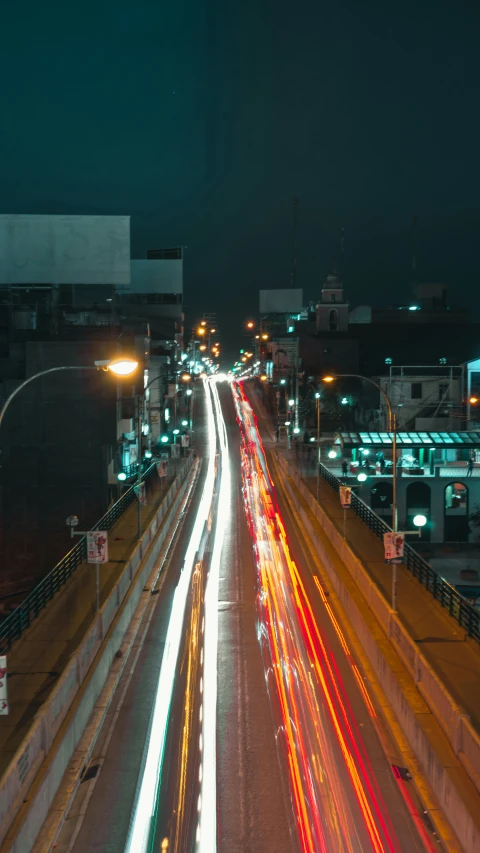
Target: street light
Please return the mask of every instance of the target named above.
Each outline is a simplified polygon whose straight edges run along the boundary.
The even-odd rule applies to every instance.
[[[187,396],[191,396],[193,394],[193,390],[189,388],[190,389],[187,389],[185,393],[186,393]]]
[[[362,472],[358,474],[357,479],[360,482],[365,482],[367,479],[367,474],[366,474],[363,472]]]
[[[138,361],[127,358],[123,358],[110,361],[95,361],[95,367],[98,369],[108,370],[120,377],[124,376],[128,376],[135,372],[138,366]]]
[[[372,385],[382,394],[387,406],[388,414],[388,431],[392,433],[392,524],[393,532],[398,532],[397,519],[397,421],[396,414],[392,413],[391,401],[386,393],[380,385],[368,377],[356,374],[337,374],[334,376],[327,376],[322,379],[328,383],[335,381],[338,378],[358,378],[368,382]],[[396,612],[396,564],[392,563],[392,610]]]
[[[260,380],[263,382],[267,381],[267,379],[268,377],[264,374],[260,376]]]
[[[425,515],[421,514],[416,514],[413,519],[413,523],[416,527],[421,528],[425,526],[427,522],[427,519]]]
[[[181,377],[182,382],[186,383],[191,381],[191,375],[186,373],[183,373]]]
[[[27,385],[39,377],[55,372],[75,370],[97,370],[110,371],[121,378],[132,374],[138,368],[138,361],[126,358],[121,359],[107,360],[101,360],[95,361],[93,365],[59,366],[40,371],[25,379],[10,395],[5,402],[0,412],[0,428],[6,412],[11,402],[18,393]]]
[[[248,321],[246,324],[247,328],[249,329],[253,329],[255,325],[256,324],[252,321]]]

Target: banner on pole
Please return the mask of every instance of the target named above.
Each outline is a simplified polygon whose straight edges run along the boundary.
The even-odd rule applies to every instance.
[[[405,534],[391,531],[384,534],[385,563],[392,563],[399,564],[403,562],[404,552],[404,535]]]
[[[161,461],[157,463],[157,473],[160,478],[167,477],[168,461],[166,460],[161,460]]]
[[[345,486],[340,486],[339,490],[341,506],[344,508],[348,508],[351,506],[352,496],[352,491],[351,487]]]
[[[87,562],[92,564],[108,562],[108,531],[101,531],[95,530],[87,532]]]
[[[174,458],[179,458],[180,456],[180,445],[178,444],[172,444],[171,447],[171,457]]]
[[[0,656],[0,715],[8,715],[9,711],[7,695],[7,656]]]
[[[181,436],[181,443],[182,447],[184,447],[188,448],[190,444],[190,436],[187,434],[185,434]]]
[[[146,493],[145,482],[143,481],[134,487],[134,491],[141,505],[146,505]]]

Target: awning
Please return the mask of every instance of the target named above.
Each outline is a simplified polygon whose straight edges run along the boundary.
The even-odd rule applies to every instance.
[[[404,432],[398,431],[397,436],[397,446],[416,448],[424,447],[431,448],[448,448],[446,449],[480,447],[480,433],[476,432]],[[342,444],[344,448],[377,447],[387,447],[392,445],[393,433],[389,432],[341,432],[336,437],[335,444]]]

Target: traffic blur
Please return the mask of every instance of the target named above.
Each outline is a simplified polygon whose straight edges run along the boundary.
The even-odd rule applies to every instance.
[[[278,717],[278,727],[288,769],[291,799],[297,825],[301,849],[310,853],[333,851],[389,853],[402,850],[372,767],[335,658],[314,616],[311,602],[291,554],[255,416],[240,383],[233,383],[232,388],[242,440],[242,470],[244,503],[257,566],[258,586],[259,633],[264,655],[268,686]],[[314,578],[343,649],[349,660],[369,714],[375,717],[375,710],[337,621],[325,598],[319,579]],[[428,849],[432,849],[428,836],[422,840]]]
[[[164,651],[125,852],[140,853],[159,847],[164,838],[169,841],[169,849],[178,853],[195,848],[202,853],[216,853],[216,718],[218,621],[218,583],[220,558],[227,521],[226,511],[230,480],[226,435],[216,384],[220,377],[204,380],[209,451],[207,472],[201,497],[172,605]],[[167,740],[170,739],[169,772],[164,773]],[[170,711],[174,705],[183,709],[173,722]]]

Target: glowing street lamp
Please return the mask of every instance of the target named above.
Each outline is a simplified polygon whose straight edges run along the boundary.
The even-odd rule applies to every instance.
[[[267,379],[268,377],[264,374],[260,376],[260,380],[263,382],[267,381]]]
[[[253,329],[255,327],[255,323],[252,321],[248,321],[246,324],[247,328],[249,329]]]
[[[427,522],[427,517],[423,514],[416,514],[413,519],[413,523],[416,527],[421,528],[425,526]]]
[[[181,377],[182,382],[186,383],[191,381],[191,375],[187,373],[183,373]]]

